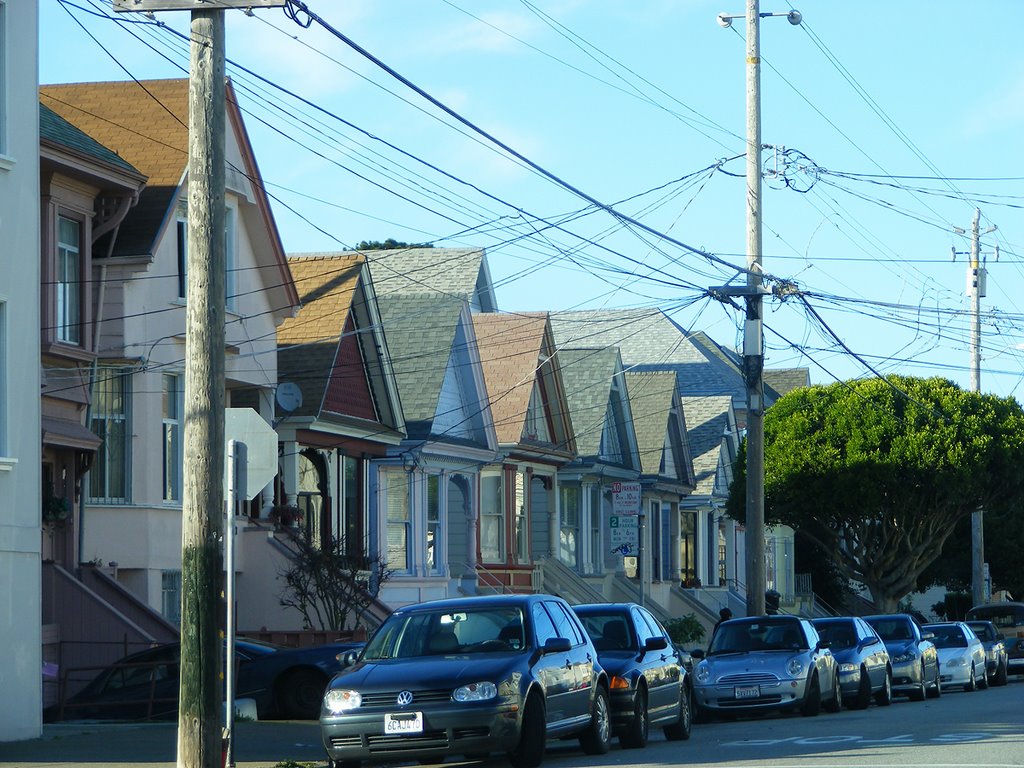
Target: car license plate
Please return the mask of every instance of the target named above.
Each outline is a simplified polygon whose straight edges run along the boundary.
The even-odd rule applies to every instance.
[[[421,712],[410,712],[408,713],[390,714],[385,714],[384,719],[384,730],[386,734],[415,734],[422,733],[423,729],[423,718]]]
[[[736,686],[734,689],[734,697],[738,699],[759,698],[760,694],[759,686]]]

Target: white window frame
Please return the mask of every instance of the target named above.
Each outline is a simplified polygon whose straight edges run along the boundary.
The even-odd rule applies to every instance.
[[[173,624],[180,627],[181,621],[181,600],[182,572],[178,570],[162,570],[161,575],[161,602],[162,616]]]
[[[54,267],[54,296],[56,319],[54,333],[56,340],[61,343],[80,347],[82,343],[84,257],[83,247],[84,231],[83,222],[78,218],[58,213],[55,230],[56,248]],[[62,239],[61,231],[64,221],[74,226],[78,236],[76,243],[66,242]],[[71,265],[70,271],[66,266],[70,261]]]
[[[237,209],[231,202],[225,205],[225,307],[227,311],[236,311],[237,261]],[[178,202],[176,220],[176,271],[178,278],[178,300],[183,301],[187,300],[188,232],[188,215],[187,199]]]
[[[503,470],[482,472],[480,478],[480,533],[481,563],[503,563],[506,559],[504,485],[505,479]],[[484,549],[485,523],[497,524],[498,537],[496,552]],[[496,509],[492,509],[490,505],[491,499],[485,497],[485,489],[489,486],[492,479],[497,479],[497,500]]]
[[[523,565],[531,563],[529,550],[530,546],[530,482],[526,472],[518,469],[513,478],[512,498],[513,506],[513,534],[515,541],[515,560],[517,564]]]
[[[132,376],[134,369],[124,367],[102,366],[97,368],[96,377],[93,383],[91,400],[92,404],[90,427],[94,433],[103,437],[103,443],[98,447],[96,460],[91,468],[88,493],[89,502],[103,504],[129,504],[131,496],[131,448]],[[123,442],[121,446],[124,482],[123,495],[110,495],[109,471],[102,479],[105,495],[93,495],[93,484],[100,469],[111,466],[110,451],[113,446],[106,438],[108,430],[97,422],[123,423]],[[97,389],[113,379],[122,379],[124,384],[121,394],[123,409],[119,412],[104,413],[100,411],[101,398],[97,395]]]
[[[443,575],[446,558],[443,519],[443,510],[445,506],[442,502],[443,490],[446,486],[446,478],[440,473],[427,473],[424,478],[424,505],[425,529],[423,538],[425,549],[424,561],[428,575]],[[435,508],[431,508],[431,483],[436,483],[436,491],[433,496]]]
[[[412,567],[412,521],[410,511],[411,493],[409,475],[403,468],[382,468],[380,475],[382,513],[381,518],[384,523],[383,539],[384,557],[388,568],[397,574],[410,574]],[[391,533],[400,531],[404,532],[404,550],[399,561],[398,555],[401,550],[391,545]],[[393,506],[392,502],[400,492],[405,502]]]
[[[575,569],[580,566],[579,560],[581,536],[580,526],[582,507],[582,498],[583,492],[581,486],[561,484],[559,488],[559,512],[560,518],[558,551],[560,560],[569,567]],[[570,497],[574,497],[574,503],[570,503]]]
[[[184,380],[182,374],[162,374],[162,465],[163,469],[162,498],[165,503],[177,505],[182,504],[183,441]]]

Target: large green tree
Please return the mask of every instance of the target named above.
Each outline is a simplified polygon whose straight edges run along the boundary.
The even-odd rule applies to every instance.
[[[915,588],[919,575],[938,558],[959,521],[980,507],[1005,515],[1021,509],[1024,487],[1024,411],[1015,400],[965,391],[948,380],[893,377],[845,382],[796,390],[784,396],[765,413],[765,518],[794,527],[828,553],[843,576],[867,586],[879,610],[894,611],[900,599]],[[742,462],[737,468],[729,505],[731,515],[743,520],[746,476]],[[969,538],[960,545],[970,548]]]

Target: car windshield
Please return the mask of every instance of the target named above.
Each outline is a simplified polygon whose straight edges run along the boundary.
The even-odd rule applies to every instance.
[[[898,618],[884,619],[873,619],[868,621],[882,639],[887,642],[896,641],[909,641],[914,639],[911,623],[909,619]]]
[[[997,634],[993,626],[985,621],[980,623],[970,623],[968,624],[979,638],[984,641],[993,641],[997,640]]]
[[[403,612],[394,614],[381,626],[367,644],[362,657],[365,660],[504,652],[521,652],[528,647],[520,608],[494,608]]]
[[[937,648],[964,648],[968,645],[967,640],[962,630],[956,626],[946,626],[934,625],[926,628],[934,634],[933,643]]]
[[[630,628],[625,615],[621,613],[593,614],[588,613],[580,616],[582,622],[595,647],[599,651],[612,651],[619,650],[630,651],[637,650],[638,644],[635,635]]]
[[[808,647],[799,623],[790,619],[780,620],[762,620],[730,622],[721,625],[715,634],[707,655],[761,651],[805,650]]]
[[[842,650],[852,648],[856,643],[856,634],[853,626],[850,622],[840,621],[838,622],[829,622],[815,623],[815,627],[823,641],[829,641],[831,650]]]

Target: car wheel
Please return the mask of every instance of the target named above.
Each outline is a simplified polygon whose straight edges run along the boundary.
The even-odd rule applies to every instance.
[[[998,667],[993,684],[997,686],[1003,686],[1007,684],[1008,680],[1007,665],[1007,661],[1004,659]]]
[[[842,698],[838,676],[838,671],[833,675],[833,683],[831,692],[827,700],[823,702],[823,706],[826,712],[833,713],[839,712],[842,708]]]
[[[869,706],[871,697],[871,682],[865,667],[861,667],[860,674],[860,681],[857,694],[849,705],[851,709],[864,709]]]
[[[818,715],[820,711],[822,702],[820,684],[817,674],[814,673],[808,685],[804,701],[801,708],[801,715],[806,717]]]
[[[939,668],[937,664],[933,686],[927,689],[927,697],[933,699],[941,697],[942,693],[940,674]]]
[[[989,686],[989,681],[986,668],[983,665],[981,674],[977,681],[979,689],[987,689]]]
[[[880,706],[889,706],[892,702],[892,681],[891,670],[887,668],[882,689],[875,693],[875,701]]]
[[[642,689],[638,689],[633,702],[633,717],[626,730],[621,733],[619,740],[622,747],[627,748],[641,748],[646,746],[649,733],[649,715],[646,695]]]
[[[919,686],[917,687],[909,693],[909,698],[913,701],[923,701],[928,693],[925,667],[922,661],[921,670],[921,678]]]
[[[300,669],[287,674],[276,684],[277,696],[277,711],[282,717],[290,719],[315,720],[319,718],[323,698],[327,682],[325,675],[308,669]]]
[[[585,731],[580,735],[579,740],[583,751],[589,755],[598,755],[605,754],[610,750],[611,732],[610,713],[607,694],[604,688],[599,686],[595,692],[591,722]]]
[[[663,728],[663,732],[667,741],[686,740],[690,738],[692,726],[693,712],[691,705],[691,699],[688,691],[684,689],[681,694],[679,719],[674,723]]]
[[[546,725],[545,706],[542,698],[537,695],[531,695],[528,699],[524,710],[518,744],[508,755],[509,761],[514,768],[536,768],[542,762],[546,745]]]
[[[963,687],[965,692],[971,692],[976,691],[978,687],[976,677],[976,668],[972,663],[968,682]]]

